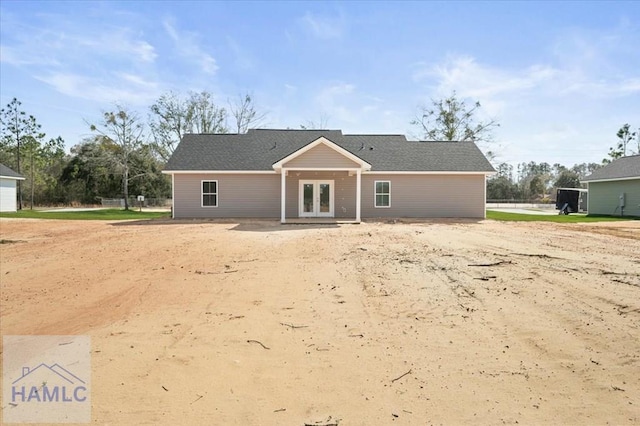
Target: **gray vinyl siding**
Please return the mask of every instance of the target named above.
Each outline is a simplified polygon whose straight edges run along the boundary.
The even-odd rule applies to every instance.
[[[482,218],[485,213],[485,175],[389,175],[383,174],[369,175],[365,173],[362,177],[361,218],[396,217],[459,217]],[[175,174],[174,179],[174,218],[280,218],[281,174]],[[334,180],[334,214],[336,218],[355,219],[356,198],[356,175],[349,176],[347,171],[289,171],[286,181],[286,218],[298,218],[299,180]],[[201,180],[218,180],[218,207],[201,207]],[[374,181],[391,181],[391,208],[374,208]],[[634,202],[628,190],[627,195],[627,206]]]
[[[299,215],[299,180],[334,180],[334,217],[339,218],[355,218],[356,194],[356,176],[348,176],[348,172],[344,171],[330,172],[332,171],[312,171],[298,172],[290,171],[286,179],[286,218],[297,218]]]
[[[290,168],[353,168],[360,166],[343,155],[328,146],[321,143],[315,147],[284,164],[283,167]]]
[[[174,218],[280,218],[280,174],[174,174]],[[201,180],[218,180],[218,207],[201,207]]]
[[[625,193],[625,201],[624,216],[640,216],[640,177],[639,179],[603,182],[588,182],[588,213],[593,214],[610,215],[619,216],[621,213],[619,206],[619,195]]]
[[[362,218],[392,217],[431,218],[451,217],[462,218],[485,218],[485,175],[393,175],[377,174],[373,175],[363,174],[362,179]],[[374,207],[374,181],[390,181],[390,207]]]

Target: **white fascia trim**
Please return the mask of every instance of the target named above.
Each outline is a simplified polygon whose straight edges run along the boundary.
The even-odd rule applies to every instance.
[[[244,170],[182,170],[174,171],[168,170],[170,171],[162,171],[163,174],[167,174],[171,175],[176,174],[276,174],[276,172],[272,170],[256,170],[258,171],[250,170],[252,171]]]
[[[363,174],[380,175],[483,175],[487,176],[494,175],[498,172],[482,172],[478,171],[476,172],[454,171],[363,171]]]
[[[350,152],[324,137],[321,137],[310,143],[277,162],[272,165],[273,169],[281,169],[285,163],[290,161],[321,144],[325,145],[354,162],[360,165],[362,169],[370,169],[372,166],[368,163]]]
[[[615,178],[603,179],[589,180],[585,180],[581,181],[584,182],[588,184],[590,183],[607,182],[617,181],[636,180],[640,180],[640,176],[635,176],[633,177]]]
[[[23,177],[7,176],[1,176],[0,174],[0,179],[18,180],[24,180],[27,179]]]
[[[356,172],[357,170],[361,170],[363,169],[357,168],[344,168],[322,167],[295,167],[293,168],[285,167],[280,170],[291,171],[341,171]]]

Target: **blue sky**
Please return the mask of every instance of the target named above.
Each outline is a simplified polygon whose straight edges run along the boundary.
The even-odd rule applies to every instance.
[[[417,137],[418,129],[409,124],[420,106],[447,96],[454,90],[469,103],[482,102],[482,119],[493,117],[500,123],[492,150],[499,154],[498,160],[513,163],[533,161],[565,164],[601,161],[616,141],[615,133],[624,122],[640,128],[640,2],[150,2],[44,2],[3,0],[0,4],[0,102],[4,107],[14,96],[22,101],[24,110],[36,117],[49,137],[63,136],[69,149],[90,133],[85,121],[95,121],[117,101],[147,117],[149,107],[162,93],[210,90],[222,106],[242,93],[251,92],[259,109],[267,113],[266,127],[284,128],[327,119],[328,127],[342,129],[346,133],[399,133]]]

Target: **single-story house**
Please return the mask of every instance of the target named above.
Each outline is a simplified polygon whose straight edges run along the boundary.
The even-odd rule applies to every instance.
[[[254,129],[245,134],[186,134],[167,163],[164,173],[172,175],[173,218],[279,218],[283,224],[293,218],[330,218],[360,222],[362,218],[403,218],[454,217],[485,218],[486,177],[496,172],[474,142],[426,142],[408,141],[404,135],[343,135],[340,130],[280,130]]]
[[[0,212],[17,212],[17,199],[16,182],[20,180],[24,180],[25,178],[5,165],[0,164]]]
[[[624,216],[635,216],[640,217],[640,154],[617,159],[605,166],[596,170],[590,175],[582,180],[588,184],[589,195],[588,200],[588,214],[594,214]]]

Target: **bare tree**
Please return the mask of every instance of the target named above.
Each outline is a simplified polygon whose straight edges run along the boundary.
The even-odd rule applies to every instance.
[[[97,125],[91,124],[90,128],[104,139],[102,141],[111,146],[110,153],[110,158],[119,171],[122,175],[122,186],[125,203],[125,210],[129,209],[128,201],[130,172],[132,156],[143,144],[144,132],[144,125],[140,120],[138,114],[116,104],[116,111],[104,112],[102,121]]]
[[[165,162],[169,159],[184,134],[190,127],[188,106],[186,102],[182,100],[172,92],[163,95],[150,107],[149,124],[154,140],[153,145],[154,150]]]
[[[301,124],[300,127],[303,130],[326,130],[328,127],[328,123],[329,117],[326,113],[321,113],[318,123],[309,119],[305,124]]]
[[[238,99],[233,102],[229,100],[229,108],[235,122],[236,131],[238,134],[245,133],[251,128],[259,127],[264,121],[267,113],[258,113],[255,108],[251,95],[247,93],[244,96],[240,95]]]
[[[187,115],[188,131],[196,133],[228,133],[228,128],[226,127],[227,111],[223,108],[219,107],[214,103],[213,96],[210,92],[203,91],[199,93],[191,92],[187,104]]]
[[[164,161],[168,160],[185,133],[227,133],[228,129],[226,125],[227,117],[227,111],[215,104],[213,94],[206,91],[200,92],[190,92],[188,98],[184,99],[172,92],[163,95],[150,107],[149,124],[154,140],[153,145],[154,152],[160,156]]]
[[[478,143],[487,143],[493,141],[493,129],[500,126],[495,120],[477,122],[475,117],[482,105],[476,101],[471,108],[467,107],[465,101],[458,99],[455,90],[450,97],[436,101],[432,99],[431,107],[421,107],[418,115],[410,124],[419,126],[425,140],[442,141],[472,141]]]

